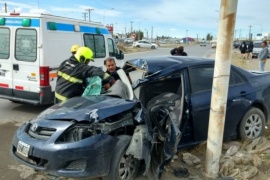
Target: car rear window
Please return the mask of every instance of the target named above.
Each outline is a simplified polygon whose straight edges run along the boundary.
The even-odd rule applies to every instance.
[[[213,81],[214,67],[207,66],[205,67],[197,67],[191,68],[189,69],[190,81],[192,92],[193,93],[209,90],[211,90],[212,89]],[[230,72],[230,78],[229,85],[241,84],[242,83],[246,82],[244,78],[232,68]]]

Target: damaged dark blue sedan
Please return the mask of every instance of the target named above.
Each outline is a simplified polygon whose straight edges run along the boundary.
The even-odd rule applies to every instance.
[[[106,93],[97,96],[77,97],[55,105],[42,112],[36,119],[24,123],[16,132],[13,138],[11,151],[14,158],[30,167],[54,176],[69,177],[101,177],[109,180],[132,179],[136,177],[140,164],[145,163],[145,170],[144,175],[152,179],[159,179],[165,166],[170,162],[177,149],[193,146],[206,140],[207,136],[214,64],[214,60],[198,58],[175,56],[152,57],[127,61],[123,69],[118,71],[120,78]],[[265,128],[265,124],[269,117],[270,107],[270,73],[250,72],[232,65],[230,77],[224,135],[224,140],[235,139],[253,139],[263,135]],[[125,73],[128,73],[132,82],[131,84]]]

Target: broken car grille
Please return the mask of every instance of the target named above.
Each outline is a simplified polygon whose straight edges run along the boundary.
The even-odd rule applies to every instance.
[[[28,132],[29,135],[35,138],[45,140],[49,139],[53,134],[53,133],[57,130],[52,128],[40,127],[40,126],[36,128],[33,128],[33,124],[32,124],[29,129]]]

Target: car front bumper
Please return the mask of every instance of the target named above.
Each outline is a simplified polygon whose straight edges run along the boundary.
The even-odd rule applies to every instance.
[[[33,137],[28,133],[30,125],[27,123],[20,127],[15,134],[12,141],[11,154],[15,159],[36,170],[45,172],[47,174],[63,177],[89,177],[89,178],[105,176],[109,173],[112,150],[117,141],[117,138],[106,134],[99,134],[74,142],[67,142],[55,143],[61,133],[62,134],[73,122],[64,121],[55,123],[54,124],[56,130],[50,138],[46,140],[38,139]],[[19,142],[21,144],[25,144],[29,146],[29,150],[26,156],[17,152]]]

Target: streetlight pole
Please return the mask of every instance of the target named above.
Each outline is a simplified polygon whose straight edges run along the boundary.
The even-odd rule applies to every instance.
[[[105,14],[107,11],[114,10],[114,8],[110,8],[110,9],[104,11],[103,14],[103,23],[105,26]]]
[[[140,31],[141,33],[140,28],[140,24],[141,20],[139,20],[139,26],[137,27],[139,27],[138,40],[140,40]],[[146,20],[148,19],[144,19],[142,20]]]
[[[188,43],[188,30],[186,30],[186,43]]]
[[[235,28],[234,36],[234,40],[236,40],[236,38],[237,30]]]
[[[241,38],[241,28],[239,31],[239,41]]]
[[[132,32],[133,28],[132,30],[132,25],[133,21],[130,21],[131,25],[131,34]]]
[[[206,176],[211,179],[215,179],[218,177],[220,165],[220,160],[222,149],[223,138],[225,121],[226,109],[228,94],[229,81],[231,65],[232,52],[232,48],[233,32],[235,27],[236,13],[237,8],[238,0],[221,0],[219,21],[218,38],[217,36],[218,41],[216,49],[215,62],[213,80],[212,90],[211,97],[211,104],[210,109],[208,131],[207,143],[205,163],[205,168]]]
[[[249,29],[249,41],[252,40],[251,35],[251,28],[252,26],[250,24]]]
[[[256,25],[260,26],[260,37],[262,37],[262,29],[263,29],[261,24],[253,24],[253,26]],[[257,35],[258,37],[258,34]]]

